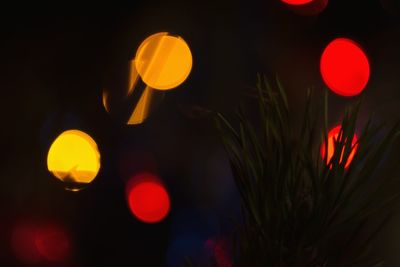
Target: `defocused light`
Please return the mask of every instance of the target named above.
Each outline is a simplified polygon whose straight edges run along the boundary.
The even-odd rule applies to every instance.
[[[147,223],[156,223],[162,221],[168,214],[170,210],[170,198],[164,186],[155,175],[146,173],[135,176],[128,184],[127,190],[128,198],[128,203],[131,210],[135,217],[141,221]]]
[[[283,2],[287,4],[294,5],[302,5],[307,4],[313,2],[313,0],[280,0]]]
[[[131,60],[128,67],[129,67],[127,84],[123,86],[123,90],[113,90],[107,89],[103,90],[102,99],[103,105],[106,111],[112,115],[117,117],[129,125],[135,125],[143,123],[159,105],[162,101],[164,97],[165,91],[155,90],[139,80],[139,75],[136,68],[136,60]]]
[[[14,252],[19,261],[28,264],[34,264],[46,262],[61,262],[66,260],[70,253],[70,243],[68,237],[64,231],[59,227],[35,223],[29,223],[31,224],[18,225],[14,230],[12,234],[11,241]]]
[[[60,229],[53,226],[53,227],[48,226],[48,227],[39,230],[35,237],[35,244],[38,251],[47,261],[54,262],[61,262],[67,259],[70,249],[70,245],[69,240],[65,232]]]
[[[98,173],[100,168],[100,153],[94,140],[90,136],[83,132],[78,130],[68,130],[58,136],[51,146],[48,153],[47,162],[48,170],[53,173],[54,176],[63,182],[66,188],[73,191],[77,191],[94,180]]]
[[[135,89],[139,79],[139,74],[136,68],[136,60],[134,59],[130,61],[129,77],[128,84],[127,96],[131,95],[132,93]]]
[[[190,73],[192,66],[192,55],[189,47],[185,41],[180,37],[170,35],[166,32],[163,32],[152,35],[143,41],[136,53],[135,61],[137,70],[143,81],[149,86],[155,89],[164,90],[172,89],[184,82]]]
[[[108,94],[107,90],[103,90],[102,97],[102,102],[105,109],[108,113],[110,112],[109,97],[109,92]]]
[[[152,100],[154,94],[154,90],[148,87],[146,87],[132,113],[127,123],[129,125],[141,124],[143,122],[147,119],[150,113],[150,111]]]
[[[335,140],[339,139],[339,135],[341,130],[341,126],[339,125],[332,129],[328,134],[327,158],[327,160],[328,164],[329,162],[332,158],[334,154],[335,144]],[[349,156],[345,165],[345,168],[348,168],[355,155],[357,148],[357,144],[353,149],[349,155]],[[325,145],[324,143],[321,147],[321,155],[323,159],[325,156]],[[356,134],[354,134],[352,142],[352,146],[354,146],[357,142],[358,138],[357,138]],[[343,158],[344,150],[343,150],[341,154],[340,160],[339,162],[341,163]]]
[[[310,16],[319,14],[320,13],[326,8],[328,4],[328,0],[281,0],[286,6],[296,13],[300,15]]]
[[[41,256],[38,251],[35,245],[36,230],[33,226],[29,225],[18,225],[13,231],[11,238],[11,245],[15,255],[19,261],[28,264],[32,264],[37,263],[41,260]]]
[[[365,53],[357,43],[349,39],[343,38],[338,38],[331,42],[325,49],[321,57],[320,66],[322,77],[327,86],[334,92],[342,96],[355,96],[362,92],[366,86],[368,82],[370,74],[370,67],[368,59]]]

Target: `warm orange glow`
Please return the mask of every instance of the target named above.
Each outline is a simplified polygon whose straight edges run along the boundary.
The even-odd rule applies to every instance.
[[[129,125],[133,125],[142,123],[148,116],[150,112],[150,105],[152,101],[153,93],[153,89],[146,87],[146,88],[142,94],[136,106],[135,107],[133,112],[127,123]]]
[[[129,79],[128,84],[127,96],[130,96],[134,90],[138,82],[139,78],[139,74],[136,68],[136,64],[135,59],[130,61]]]
[[[341,130],[341,126],[339,125],[332,129],[328,134],[327,158],[327,160],[328,164],[329,162],[332,158],[334,154],[335,142],[339,137],[340,132]],[[357,149],[357,145],[356,145],[355,145],[358,139],[356,135],[357,134],[355,134],[352,141],[352,146],[355,146],[349,155],[349,156],[345,165],[345,168],[348,168],[355,155]],[[321,147],[321,155],[323,159],[325,156],[325,145],[324,143]],[[341,163],[343,158],[344,150],[343,150],[341,154],[340,163]]]
[[[103,90],[102,98],[102,102],[105,109],[108,113],[110,112],[109,99],[109,95],[107,91],[105,90]]]
[[[64,183],[67,189],[74,191],[78,190],[83,186],[93,181],[100,169],[100,153],[94,140],[90,136],[83,132],[78,130],[68,130],[58,136],[51,146],[48,153],[47,162],[48,170],[53,173],[53,175]]]
[[[155,89],[164,90],[172,89],[184,82],[190,73],[192,66],[192,55],[189,47],[185,41],[180,37],[172,36],[165,32],[152,35],[144,40],[137,51],[135,61],[137,70],[143,81],[149,86]]]

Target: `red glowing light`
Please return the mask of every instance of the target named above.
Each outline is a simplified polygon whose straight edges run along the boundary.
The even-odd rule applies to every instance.
[[[335,142],[339,137],[340,132],[341,130],[341,126],[339,125],[334,128],[328,133],[327,160],[328,164],[332,158],[334,154]],[[357,149],[357,145],[356,144],[358,139],[356,135],[357,134],[354,134],[352,142],[352,146],[354,146],[354,147],[349,155],[349,156],[345,165],[345,168],[348,168],[355,155]],[[323,159],[325,156],[325,145],[324,143],[321,147],[321,155]],[[341,163],[343,158],[344,150],[343,150],[341,154],[340,163]]]
[[[70,251],[69,240],[65,232],[60,228],[53,226],[34,223],[29,224],[20,225],[15,228],[11,240],[13,249],[16,256],[21,262],[31,264],[43,262],[61,262],[67,259]]]
[[[11,239],[11,243],[14,253],[18,260],[24,263],[30,264],[37,263],[41,260],[41,256],[37,250],[34,240],[35,240],[36,230],[34,226],[28,225],[19,225],[13,231]]]
[[[331,42],[325,49],[321,57],[320,66],[322,77],[327,86],[334,92],[342,96],[354,96],[362,92],[367,85],[370,75],[370,66],[369,61],[365,53],[357,43],[349,39],[343,38],[338,38]]]
[[[280,0],[290,9],[294,12],[300,15],[309,16],[316,15],[320,13],[326,8],[328,4],[328,0]]]
[[[134,177],[133,181],[128,188],[128,198],[129,206],[132,212],[136,218],[143,222],[148,223],[154,223],[162,221],[168,214],[170,209],[170,201],[169,196],[166,190],[162,184],[158,181],[157,177],[151,174],[141,174],[141,175]]]
[[[35,244],[37,249],[40,254],[44,258],[48,261],[53,262],[62,262],[68,257],[70,248],[70,244],[67,235],[60,229],[53,227],[47,227],[37,232],[35,239]]]
[[[308,4],[314,1],[312,0],[280,0],[283,2],[290,5],[303,5]]]

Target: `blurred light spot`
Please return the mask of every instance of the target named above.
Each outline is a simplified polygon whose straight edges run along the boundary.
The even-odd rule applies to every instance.
[[[328,134],[328,141],[327,152],[328,150],[327,157],[327,162],[329,163],[332,158],[334,154],[335,146],[335,140],[338,140],[340,133],[341,129],[341,125],[339,125],[332,129]],[[345,168],[348,168],[355,155],[357,149],[357,145],[356,144],[358,140],[357,136],[355,134],[352,141],[352,146],[355,146],[354,147],[350,154],[345,165]],[[321,154],[322,158],[325,158],[325,145],[324,143],[321,147]],[[342,163],[343,156],[344,152],[344,149],[341,154],[341,157],[339,162]]]
[[[139,78],[139,74],[136,68],[136,64],[135,59],[133,60],[131,60],[130,63],[129,77],[128,86],[127,96],[131,95],[135,88],[138,82]]]
[[[298,14],[301,15],[309,16],[316,15],[320,13],[326,8],[328,4],[328,0],[280,0],[284,3],[293,11]]]
[[[355,96],[362,92],[366,86],[368,82],[370,74],[370,67],[368,59],[366,55],[360,46],[352,40],[344,38],[338,38],[331,42],[325,49],[321,57],[320,66],[322,77],[327,86],[334,92],[342,96]]]
[[[110,112],[109,99],[109,92],[108,94],[107,90],[103,90],[102,98],[102,102],[105,109],[108,113]]]
[[[37,263],[41,260],[41,256],[38,251],[35,245],[36,230],[33,226],[29,225],[18,225],[13,231],[11,238],[11,245],[15,255],[19,261],[28,264],[32,264]]]
[[[54,176],[63,182],[67,190],[77,191],[81,189],[86,185],[92,182],[99,172],[100,166],[100,153],[94,140],[90,136],[83,132],[78,130],[68,130],[58,136],[51,146],[48,153],[47,162],[48,170],[53,173]]]
[[[138,84],[139,79],[139,75],[136,69],[135,59],[129,62],[129,66],[127,66],[128,70],[124,70],[127,71],[128,75],[127,80],[127,84],[123,84],[123,89],[122,96],[120,92],[119,97],[120,99],[112,99],[118,94],[113,95],[113,90],[109,90],[108,88],[103,90],[102,97],[102,99],[103,105],[105,109],[109,114],[111,111],[111,106],[110,101],[113,102],[109,99],[116,100],[117,100],[115,104],[120,105],[122,100],[126,100],[129,96],[131,96],[135,89]]]
[[[141,124],[145,119],[149,116],[152,99],[154,91],[154,90],[148,87],[146,87],[139,100],[132,114],[127,123],[129,125]]]
[[[302,5],[307,4],[313,2],[313,0],[280,0],[283,2],[287,4],[294,5]]]
[[[162,221],[168,214],[170,210],[170,199],[168,193],[163,185],[155,175],[148,173],[143,173],[136,176],[127,184],[127,193],[128,203],[132,213],[139,220],[146,223],[156,223]]]
[[[13,250],[18,260],[27,264],[34,264],[48,262],[62,262],[66,260],[70,254],[70,243],[67,234],[59,227],[40,224],[23,224],[25,225],[20,225],[15,228],[12,234],[11,241]]]
[[[192,55],[189,47],[185,41],[180,37],[170,35],[166,32],[163,32],[152,35],[144,40],[137,51],[135,61],[137,70],[143,81],[149,86],[155,89],[164,90],[172,89],[184,82],[190,73],[192,66]]]
[[[130,125],[135,125],[143,123],[160,104],[164,97],[165,91],[155,90],[145,84],[139,80],[139,75],[136,69],[136,65],[135,60],[131,60],[129,65],[127,85],[123,85],[123,92],[118,92],[114,90],[105,89],[102,96],[103,104],[106,111],[111,115],[117,116],[121,120]]]
[[[35,237],[35,244],[38,251],[47,261],[54,262],[61,262],[67,259],[70,249],[70,244],[67,236],[65,232],[60,229],[53,226],[49,226],[38,231]]]

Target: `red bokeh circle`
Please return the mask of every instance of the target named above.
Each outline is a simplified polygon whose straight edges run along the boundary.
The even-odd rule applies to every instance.
[[[66,261],[70,255],[70,241],[69,237],[63,228],[52,224],[44,223],[38,223],[28,223],[17,225],[13,232],[11,239],[13,249],[16,257],[22,262],[28,264],[44,263],[49,262],[60,263]]]
[[[291,5],[303,5],[308,4],[314,1],[315,0],[280,0],[284,3]]]
[[[65,232],[61,229],[57,227],[53,226],[47,226],[46,228],[40,229],[37,233],[35,237],[35,244],[38,251],[43,258],[50,262],[61,262],[67,259],[69,255],[70,251],[70,244],[69,239]]]
[[[170,199],[167,191],[161,182],[157,178],[157,177],[151,174],[141,174],[141,175],[134,177],[132,182],[128,187],[128,202],[130,209],[136,218],[141,221],[147,223],[156,223],[162,221],[168,214],[170,210]]]
[[[307,16],[312,16],[320,14],[328,5],[328,0],[281,0],[282,4],[283,3],[291,10],[295,13],[300,15]]]
[[[370,75],[370,64],[367,56],[361,47],[355,41],[345,38],[339,38],[332,41],[325,49],[321,57],[320,65],[320,69],[322,77],[327,86],[334,92],[342,96],[355,96],[362,92],[365,88],[368,82]]]
[[[339,135],[341,130],[341,125],[339,125],[330,130],[328,134],[328,141],[327,152],[328,150],[327,157],[327,162],[329,163],[332,158],[334,154],[335,144],[335,140],[339,139]],[[352,142],[352,146],[354,146],[353,150],[350,153],[346,163],[345,166],[346,170],[348,168],[355,155],[358,146],[356,144],[358,140],[358,138],[356,134],[354,134]],[[321,147],[321,154],[322,158],[325,158],[325,145],[324,143]],[[342,162],[344,151],[342,151],[340,160],[340,164]]]
[[[14,253],[18,260],[26,264],[33,264],[37,263],[41,261],[41,256],[36,247],[35,242],[35,238],[37,230],[34,225],[27,224],[23,224],[25,225],[20,225],[16,226],[12,233],[11,240],[11,245]]]

